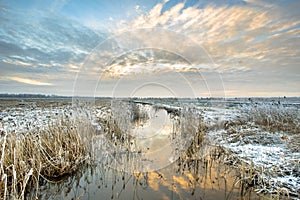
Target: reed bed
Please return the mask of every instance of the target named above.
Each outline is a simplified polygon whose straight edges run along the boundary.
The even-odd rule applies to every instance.
[[[270,104],[262,103],[264,104],[255,104],[248,106],[243,106],[241,109],[242,113],[244,114],[243,117],[244,122],[251,122],[255,125],[259,126],[265,130],[272,132],[284,132],[294,134],[298,134],[300,131],[300,113],[298,109],[294,107],[286,107],[282,105],[278,105]]]
[[[90,126],[78,126],[78,124],[85,125],[82,121],[78,123],[74,121],[66,119],[61,119],[60,121],[50,124],[46,129],[38,130],[28,133],[22,133],[22,134],[14,132],[8,133],[4,133],[4,136],[0,138],[1,155],[0,166],[0,199],[26,199],[26,193],[33,189],[37,192],[44,181],[51,180],[58,180],[76,171],[80,168],[81,164],[90,159],[91,159],[90,146],[88,141],[88,137],[92,130]]]
[[[84,163],[88,163],[94,159],[94,146],[96,142],[91,144],[95,131],[91,125],[91,117],[82,112],[76,120],[63,117],[59,120],[42,129],[33,131],[29,133],[4,132],[0,138],[0,199],[25,199],[29,192],[35,191],[37,199],[40,187],[45,182],[59,180],[78,171]],[[269,179],[278,172],[256,166],[252,163],[245,163],[233,153],[220,146],[210,149],[203,148],[209,146],[206,136],[207,129],[200,110],[192,107],[183,107],[177,115],[170,114],[174,121],[171,141],[177,155],[181,155],[176,161],[178,173],[192,172],[194,177],[189,181],[194,183],[189,185],[193,193],[196,186],[202,183],[201,170],[204,166],[209,174],[212,163],[221,166],[216,168],[217,172],[225,178],[234,175],[236,179],[232,186],[240,188],[242,197],[250,190],[263,194],[272,194],[272,198],[289,197],[294,197],[298,194],[289,192],[287,188],[280,188]],[[143,152],[135,144],[135,137],[129,134],[134,123],[149,119],[149,113],[134,103],[130,102],[114,101],[111,105],[97,121],[101,125],[100,134],[107,137],[107,153],[123,153],[129,157],[132,165],[136,165]],[[249,135],[248,128],[256,127],[271,132],[286,132],[296,137],[299,133],[300,118],[298,110],[270,105],[253,105],[242,108],[242,116],[234,121],[224,122],[222,126],[230,137],[237,135],[237,140],[242,138],[246,141],[253,142],[245,136]],[[245,125],[245,135],[241,131]],[[298,152],[298,145],[293,148]]]
[[[231,143],[235,143],[241,145],[250,145],[262,147],[269,147],[280,148],[280,153],[281,157],[277,160],[275,164],[270,163],[269,159],[252,161],[251,158],[241,158],[237,155],[234,155],[238,152],[229,152],[229,154],[234,156],[235,163],[233,166],[241,172],[239,182],[243,184],[242,192],[249,190],[253,190],[259,194],[270,195],[272,199],[280,199],[284,198],[289,199],[295,199],[299,198],[299,193],[295,185],[298,181],[293,178],[299,177],[299,155],[295,152],[299,152],[300,115],[299,111],[296,107],[267,103],[258,103],[256,104],[246,105],[241,107],[241,115],[225,123],[224,128],[226,131],[226,139]],[[269,151],[272,157],[278,156],[275,151],[273,153],[271,149]],[[246,148],[244,153],[247,153]]]

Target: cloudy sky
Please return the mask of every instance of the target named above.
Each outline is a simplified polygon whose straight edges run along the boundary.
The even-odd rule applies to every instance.
[[[35,93],[65,95],[106,96],[160,96],[193,97],[222,96],[227,97],[244,96],[300,96],[300,22],[300,0],[226,0],[144,1],[131,0],[119,1],[94,0],[90,1],[68,0],[45,1],[31,0],[0,0],[0,93]]]

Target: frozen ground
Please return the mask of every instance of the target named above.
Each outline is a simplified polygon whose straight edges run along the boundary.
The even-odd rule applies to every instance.
[[[257,181],[258,185],[256,191],[259,192],[276,193],[287,194],[294,198],[299,197],[300,183],[300,138],[299,127],[292,128],[290,127],[299,125],[299,119],[300,115],[298,107],[293,105],[279,107],[271,103],[257,104],[247,105],[247,108],[239,106],[227,108],[201,108],[204,112],[203,116],[207,127],[207,135],[211,144],[223,146],[228,150],[239,160],[244,162],[248,169],[253,168],[258,176]],[[284,122],[284,118],[290,117],[291,119],[286,123],[292,123],[277,126],[276,118],[275,114],[279,116],[278,119]],[[262,114],[257,114],[257,117],[249,118],[249,115],[253,115],[252,110],[253,105],[257,112],[267,112]],[[269,120],[266,121],[270,124],[259,123],[263,119],[258,119],[262,115]],[[289,126],[286,130],[285,131],[285,126]],[[268,113],[270,110],[273,112]]]
[[[270,111],[274,110],[280,111],[279,118],[287,117],[291,112],[293,116],[287,121],[281,121],[285,123],[282,127],[288,126],[288,123],[292,123],[291,126],[295,126],[299,125],[299,102],[294,99],[289,103],[286,101],[280,105],[275,101],[271,101],[264,100],[258,104],[254,102],[243,99],[244,100],[232,100],[228,105],[223,102],[216,102],[210,103],[206,100],[200,101],[187,100],[179,102],[174,101],[169,104],[167,100],[153,101],[149,102],[155,105],[159,108],[165,108],[171,111],[180,109],[184,105],[192,105],[197,109],[201,110],[204,121],[207,128],[207,139],[211,145],[221,146],[230,151],[235,158],[252,167],[258,175],[257,186],[256,192],[285,193],[296,199],[299,194],[300,186],[300,134],[297,127],[280,130],[280,126],[275,129],[269,128],[276,119]],[[0,133],[15,131],[18,132],[26,132],[35,129],[41,129],[46,128],[48,124],[60,119],[62,116],[71,118],[73,109],[70,105],[59,106],[55,107],[38,107],[30,105],[24,106],[5,106],[2,102],[2,108],[0,112]],[[107,106],[95,106],[89,116],[94,126],[99,130],[102,128],[97,119],[109,119],[109,112],[112,110]],[[257,115],[255,119],[251,118],[253,109],[256,105],[265,105],[262,110],[267,113],[266,115],[268,126],[257,123],[257,118],[262,115]],[[150,124],[143,124],[146,127]],[[138,127],[143,130],[146,128]]]
[[[231,99],[224,101],[213,99],[208,100],[204,99],[193,100],[189,99],[180,100],[169,103],[163,100],[156,102],[156,104],[175,108],[186,105],[193,106],[202,111],[202,115],[207,129],[207,139],[212,146],[222,146],[228,151],[238,160],[242,162],[237,168],[244,168],[241,170],[252,171],[256,174],[255,179],[256,192],[262,193],[281,194],[290,196],[292,198],[300,198],[300,106],[300,98],[283,98],[279,99],[259,98],[254,99],[248,98],[244,99]]]

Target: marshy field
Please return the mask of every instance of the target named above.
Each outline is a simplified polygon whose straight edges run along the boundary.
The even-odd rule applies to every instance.
[[[189,99],[159,98],[127,99],[97,98],[90,101],[72,98],[1,98],[0,103],[0,199],[7,199],[300,199],[300,98],[245,98],[219,99],[207,98]]]

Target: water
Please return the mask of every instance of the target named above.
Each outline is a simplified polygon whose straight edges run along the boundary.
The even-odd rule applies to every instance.
[[[95,161],[82,166],[79,171],[56,183],[49,182],[40,187],[37,196],[43,199],[159,199],[253,199],[265,198],[255,194],[253,184],[240,181],[240,172],[232,156],[247,163],[246,168],[252,166],[260,170],[260,178],[269,181],[270,185],[255,185],[258,192],[265,186],[267,191],[276,191],[276,188],[285,187],[292,192],[293,198],[297,195],[296,190],[299,185],[299,168],[297,164],[299,160],[299,139],[298,135],[285,132],[270,132],[265,130],[249,121],[240,110],[246,104],[250,109],[252,105],[241,102],[237,105],[235,99],[230,105],[221,107],[211,107],[204,101],[187,100],[180,105],[170,103],[166,98],[159,102],[141,103],[116,102],[111,104],[102,102],[100,107],[95,107],[90,116],[93,120],[92,124],[99,129],[93,139],[92,147]],[[63,113],[71,118],[71,108],[69,102],[47,102],[40,100],[37,105],[19,106],[12,101],[2,103],[7,106],[1,108],[1,119],[0,128],[7,131],[11,128],[18,132],[14,124],[20,124],[19,131],[23,130],[26,124],[34,124],[34,127],[41,128],[46,124],[59,117]],[[292,114],[298,110],[297,102],[281,102],[283,107],[263,102],[263,106],[274,111],[278,110],[279,114],[283,113]],[[199,128],[196,122],[203,122],[207,128],[203,138],[196,132]],[[199,107],[182,109],[184,104]],[[275,159],[279,162],[271,166],[265,163],[274,163],[271,158]],[[272,156],[266,155],[266,149],[270,149]],[[34,191],[28,197],[35,197]],[[176,112],[177,107],[181,108],[180,112]],[[36,116],[40,120],[35,120],[32,116]],[[275,171],[279,167],[284,171]],[[258,104],[253,104],[255,109]],[[107,129],[108,124],[112,127]]]
[[[237,172],[229,166],[220,164],[222,155],[218,158],[215,156],[219,153],[216,147],[215,152],[205,158],[197,160],[190,159],[186,157],[178,160],[174,163],[164,168],[154,172],[140,173],[133,173],[121,172],[111,168],[104,164],[100,164],[86,167],[74,176],[71,176],[62,183],[52,184],[48,184],[42,188],[38,198],[45,199],[136,199],[244,199],[260,199],[252,190],[242,191],[242,185],[238,183]]]
[[[245,198],[250,199],[260,199],[251,189],[243,188],[245,186],[240,182],[238,182],[238,171],[228,164],[224,164],[228,156],[221,147],[213,146],[203,143],[201,147],[196,141],[197,137],[187,145],[186,141],[180,142],[181,134],[177,135],[178,131],[186,131],[180,116],[169,114],[163,109],[158,109],[149,105],[139,105],[138,109],[141,117],[136,117],[136,114],[129,113],[118,116],[113,112],[115,114],[114,123],[116,120],[120,127],[123,123],[125,127],[121,132],[122,136],[126,131],[128,142],[128,146],[123,146],[117,142],[117,137],[108,137],[104,132],[94,137],[94,143],[95,163],[91,165],[84,165],[80,171],[59,183],[48,183],[40,188],[37,197],[43,199],[241,199]],[[128,104],[121,103],[111,109],[117,109],[117,114],[122,113],[122,109],[128,109]],[[192,120],[189,120],[190,125],[195,125]],[[190,119],[186,112],[185,120]],[[175,151],[178,147],[182,151]]]

